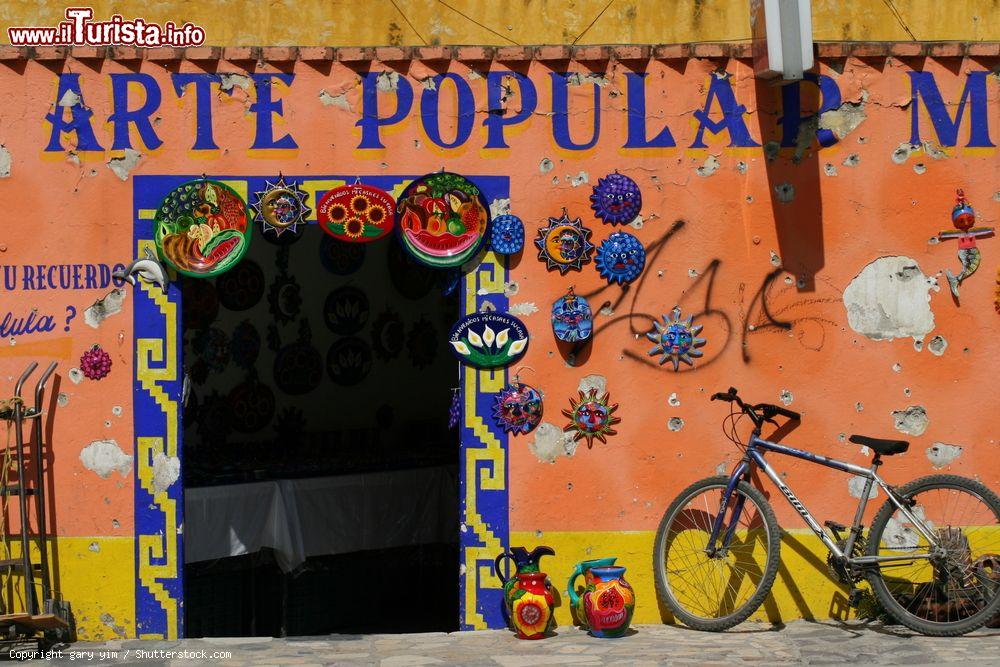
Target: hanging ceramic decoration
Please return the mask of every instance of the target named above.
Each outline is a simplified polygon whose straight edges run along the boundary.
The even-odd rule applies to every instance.
[[[548,219],[549,225],[539,229],[535,244],[539,250],[538,258],[545,261],[549,270],[558,269],[562,275],[572,268],[580,271],[582,264],[590,261],[594,246],[589,240],[592,231],[584,227],[580,218],[570,220],[565,210],[561,217]]]
[[[394,359],[399,356],[405,343],[405,334],[403,321],[397,313],[391,309],[386,309],[373,322],[371,333],[372,348],[377,358],[384,362]]]
[[[320,228],[335,239],[351,243],[366,243],[380,239],[392,230],[394,203],[391,196],[379,188],[358,182],[352,185],[339,186],[326,192],[317,205],[317,217]]]
[[[325,323],[333,333],[340,335],[353,335],[362,329],[367,323],[369,316],[369,303],[367,295],[356,287],[348,285],[339,288],[330,292],[325,300],[323,310]]]
[[[448,428],[453,429],[457,427],[460,422],[461,416],[461,391],[457,388],[453,388],[449,411],[449,417]]]
[[[464,317],[455,324],[449,335],[449,342],[456,357],[464,363],[479,368],[494,368],[509,365],[525,354],[528,342],[528,333],[523,323],[515,317],[507,314],[494,312],[478,312]]]
[[[597,184],[593,188],[593,193],[590,197],[591,205],[596,217],[613,225],[626,224],[637,218],[642,206],[642,200],[640,188],[634,180],[616,172],[599,179]]]
[[[248,248],[251,236],[246,205],[242,198],[229,186],[214,180],[201,179],[183,183],[168,194],[157,209],[154,219],[154,240],[160,255],[172,268],[185,275],[196,277],[207,277],[220,274],[236,265]]]
[[[515,377],[514,381],[506,386],[497,393],[494,398],[493,416],[497,426],[508,433],[519,434],[525,434],[531,432],[540,422],[543,410],[542,395],[535,389],[521,382]]]
[[[987,227],[973,227],[976,219],[974,210],[966,200],[963,189],[958,189],[956,204],[952,212],[952,220],[954,227],[959,231],[941,231],[937,236],[938,240],[958,239],[958,256],[963,268],[962,272],[956,276],[949,269],[944,270],[953,296],[957,299],[959,295],[959,286],[967,278],[977,271],[981,262],[981,252],[977,246],[976,239],[993,235],[995,229]]]
[[[280,339],[277,329],[273,324],[269,328],[269,346],[278,353],[274,357],[273,372],[275,386],[287,395],[302,395],[310,392],[318,387],[322,379],[323,360],[318,350],[310,344],[311,334],[308,321],[303,319],[300,324],[298,340],[281,347]]]
[[[562,414],[570,419],[570,423],[564,428],[564,432],[573,433],[574,442],[586,438],[588,447],[592,447],[595,438],[606,444],[606,437],[617,433],[612,427],[622,420],[613,414],[618,408],[618,404],[610,404],[608,392],[598,397],[596,388],[591,388],[588,393],[579,392],[579,400],[570,399],[570,410],[563,409]]]
[[[584,297],[576,295],[571,287],[566,295],[553,302],[551,319],[554,333],[558,340],[572,343],[589,340],[593,327],[593,318],[591,309],[588,302]]]
[[[232,414],[232,426],[235,431],[245,434],[255,433],[265,428],[273,419],[276,407],[274,394],[268,385],[259,381],[255,373],[251,372],[249,377],[230,391],[227,398]]]
[[[270,312],[274,320],[281,324],[287,324],[299,315],[302,303],[301,288],[294,277],[283,272],[276,276],[269,289],[268,298]]]
[[[479,188],[463,176],[447,172],[436,172],[414,180],[404,190],[396,203],[396,215],[399,236],[403,246],[417,261],[435,268],[459,267],[478,253],[488,236],[490,221],[489,206]]]
[[[372,353],[368,345],[358,338],[350,336],[338,340],[332,344],[328,351],[326,361],[327,373],[334,383],[341,386],[353,386],[361,382],[370,373],[372,362]]]
[[[646,255],[645,250],[640,241],[634,236],[626,232],[613,232],[600,246],[597,251],[595,265],[600,275],[610,283],[615,282],[619,284],[631,282],[639,276],[644,268]]]
[[[416,369],[422,369],[430,365],[436,357],[439,342],[437,328],[422,315],[414,324],[407,336],[406,343],[410,362]]]
[[[661,365],[671,359],[675,371],[678,371],[680,362],[693,366],[692,358],[702,357],[703,352],[697,348],[705,344],[707,339],[695,337],[701,332],[703,325],[693,325],[693,315],[682,320],[680,308],[674,308],[671,314],[663,316],[663,321],[653,320],[654,329],[646,334],[647,338],[656,344],[649,352],[649,356],[662,356],[659,361]]]
[[[220,306],[217,291],[214,284],[209,281],[202,281],[186,280],[181,282],[182,298],[183,307],[182,312],[182,318],[185,331],[205,328],[217,319]]]
[[[215,279],[219,302],[222,306],[231,311],[242,311],[250,309],[262,298],[265,288],[265,279],[264,272],[258,264],[251,260],[245,260],[232,270]]]
[[[209,370],[213,372],[221,372],[228,365],[230,358],[229,340],[225,332],[218,328],[212,327],[198,332],[192,342],[192,349],[195,355],[200,361],[204,362]]]
[[[525,234],[523,222],[516,216],[509,214],[504,214],[493,219],[490,238],[490,246],[493,251],[502,255],[514,255],[523,249]]]
[[[355,273],[363,264],[366,254],[366,246],[358,243],[349,243],[339,240],[328,235],[324,235],[320,243],[320,262],[326,270],[336,275],[346,276]]]
[[[248,369],[255,364],[261,350],[261,340],[260,335],[252,323],[248,320],[244,320],[234,328],[229,344],[232,361],[241,368]]]
[[[433,270],[422,264],[417,263],[398,243],[389,244],[386,255],[388,276],[393,286],[399,294],[408,299],[416,300],[426,296],[433,288],[439,272]]]
[[[306,219],[311,210],[305,203],[308,193],[300,188],[295,181],[285,182],[284,177],[280,175],[276,184],[265,180],[264,189],[255,193],[250,208],[253,213],[255,222],[261,224],[261,233],[264,239],[277,244],[291,243],[299,238],[306,225]]]

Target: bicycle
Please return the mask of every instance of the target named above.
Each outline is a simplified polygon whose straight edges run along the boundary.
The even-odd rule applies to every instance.
[[[734,387],[710,398],[730,402],[726,436],[741,448],[744,455],[728,477],[721,475],[699,480],[680,493],[663,515],[654,543],[654,571],[658,595],[679,621],[696,630],[722,631],[744,622],[764,601],[773,585],[779,565],[781,531],[766,496],[751,483],[757,468],[769,478],[830,552],[827,561],[831,576],[852,587],[849,602],[856,608],[863,594],[858,585],[865,579],[885,612],[907,628],[931,636],[957,636],[981,627],[1000,613],[1000,498],[981,482],[954,475],[940,474],[919,478],[899,488],[887,484],[877,473],[883,458],[907,451],[909,442],[852,435],[849,441],[867,447],[875,454],[869,468],[761,439],[764,423],[777,424],[776,415],[799,422],[800,414],[776,405],[744,403]],[[764,452],[786,455],[858,476],[865,482],[847,537],[840,536],[848,527],[826,520],[829,535],[765,459]],[[874,517],[866,538],[862,521],[874,484],[889,497]],[[736,427],[744,415],[753,422],[752,435],[744,445]],[[974,511],[956,516],[955,512],[966,508]]]

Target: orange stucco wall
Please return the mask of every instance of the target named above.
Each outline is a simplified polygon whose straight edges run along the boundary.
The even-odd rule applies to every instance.
[[[603,376],[622,421],[610,442],[545,459],[556,448],[532,435],[512,438],[508,447],[509,519],[513,542],[574,533],[602,553],[620,549],[626,532],[649,532],[679,489],[734,462],[738,451],[720,436],[725,409],[707,396],[733,384],[754,401],[785,401],[805,419],[786,441],[859,463],[868,459],[840,434],[898,435],[891,412],[922,405],[930,422],[906,455],[892,460],[886,476],[899,482],[932,471],[928,450],[938,442],[962,447],[949,469],[1000,486],[995,386],[1000,328],[994,300],[1000,243],[982,239],[982,267],[962,285],[960,303],[951,299],[942,269],[958,270],[955,243],[927,243],[939,230],[948,229],[956,187],[964,188],[983,225],[996,226],[1000,166],[995,148],[972,145],[976,126],[1000,138],[997,76],[984,78],[985,99],[969,98],[952,147],[936,130],[923,97],[916,103],[921,145],[910,146],[914,120],[910,72],[930,72],[952,120],[972,74],[997,67],[990,59],[876,59],[822,61],[817,70],[837,85],[844,105],[824,115],[819,126],[843,134],[825,149],[806,131],[797,147],[780,148],[781,88],[754,81],[749,62],[690,59],[631,64],[559,64],[572,72],[567,108],[553,112],[551,66],[538,62],[517,64],[537,91],[537,107],[529,119],[504,130],[509,148],[487,148],[487,68],[459,63],[403,63],[398,71],[370,62],[355,71],[340,63],[287,64],[291,82],[274,81],[269,95],[284,107],[267,115],[252,110],[259,94],[241,66],[229,63],[12,62],[0,65],[0,139],[10,171],[0,182],[5,211],[0,228],[0,265],[21,267],[20,282],[0,292],[0,316],[52,315],[53,330],[10,337],[0,348],[0,375],[9,387],[28,359],[58,359],[62,402],[54,404],[53,527],[62,547],[59,564],[87,638],[134,631],[133,478],[127,461],[103,478],[81,461],[81,450],[97,440],[114,440],[126,456],[135,455],[130,411],[133,382],[132,286],[125,286],[124,309],[92,328],[83,312],[112,288],[24,290],[24,264],[124,264],[133,259],[132,181],[135,175],[416,174],[439,170],[510,177],[511,210],[527,223],[528,246],[510,265],[506,293],[533,335],[521,376],[545,393],[545,421],[564,426],[563,410],[584,376]],[[643,190],[642,221],[628,228],[650,251],[643,278],[626,288],[606,285],[591,265],[563,276],[546,270],[531,248],[538,227],[565,208],[592,228],[597,245],[613,230],[593,217],[588,198],[597,178],[615,170],[633,177]],[[934,322],[916,347],[912,336],[880,341],[851,328],[843,293],[867,264],[891,256],[905,256],[937,285],[926,290]],[[704,325],[705,356],[678,374],[646,357],[651,319],[676,305]],[[143,73],[162,98],[148,116],[160,148],[131,128],[131,152],[114,149],[112,74]],[[571,285],[597,308],[595,340],[570,363],[552,336],[548,309]],[[849,519],[848,480],[836,473],[789,462],[787,481],[819,516]],[[375,87],[381,118],[392,115],[401,84],[413,88],[413,108],[405,119],[378,130],[384,148],[362,148],[363,76],[369,67],[388,70]],[[435,116],[420,111],[434,74],[454,72],[473,94],[474,106],[456,109],[455,81],[438,81],[441,143],[450,143],[467,115],[475,120],[469,138],[456,148],[436,147],[426,129]],[[198,114],[193,85],[178,97],[170,77],[176,73],[234,73],[210,85],[214,149],[195,149]],[[708,95],[725,71],[752,146],[734,147],[733,129],[703,133],[706,148],[692,148],[700,126],[721,121],[723,102]],[[645,70],[646,139],[669,127],[674,147],[627,148],[629,117],[637,112],[625,76]],[[108,378],[74,384],[67,375],[84,350],[97,343],[107,350],[115,363]],[[66,119],[84,110],[101,150],[81,151],[76,130],[60,137],[61,149],[49,151],[53,112]],[[591,149],[559,147],[552,126],[567,118],[571,141],[582,145],[592,136],[596,112],[601,133]],[[289,134],[296,148],[253,148],[258,125],[269,118],[274,142]],[[59,106],[59,75],[78,74],[82,103]],[[509,79],[499,115],[509,118],[522,109],[523,91]],[[802,116],[819,105],[815,85],[803,83]],[[629,556],[638,579],[649,579],[649,553]],[[650,590],[642,589],[639,620],[656,616]],[[139,109],[150,97],[133,86],[127,109]],[[794,515],[776,501],[782,524],[798,528]],[[907,302],[898,311],[904,320],[927,306]],[[934,335],[949,343],[941,356],[928,349]],[[761,304],[789,327],[770,325]],[[569,570],[574,557],[567,553],[554,571]],[[667,428],[672,417],[684,420],[679,431]],[[765,277],[782,270],[762,293]],[[821,579],[820,570],[795,575]],[[279,73],[266,64],[255,73]]]

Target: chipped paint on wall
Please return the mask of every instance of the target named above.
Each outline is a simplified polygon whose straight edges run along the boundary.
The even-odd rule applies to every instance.
[[[85,468],[95,473],[101,478],[106,479],[114,472],[118,472],[123,477],[128,477],[132,468],[133,456],[126,454],[114,439],[94,441],[82,449],[79,456],[80,460]]]
[[[906,434],[917,436],[921,435],[927,430],[929,423],[929,419],[925,408],[921,406],[910,406],[905,409],[892,412],[894,427],[899,431]]]
[[[891,340],[895,338],[910,337],[921,339],[935,327],[934,315],[930,306],[930,290],[937,287],[936,279],[925,275],[915,260],[904,256],[888,256],[878,258],[865,266],[844,290],[843,301],[847,312],[849,325],[854,330],[874,340]]]
[[[122,310],[125,300],[126,294],[125,290],[121,288],[116,288],[110,292],[104,297],[94,302],[84,313],[84,320],[86,324],[93,328],[98,328],[106,318],[118,313]]]
[[[555,463],[558,458],[565,456],[571,456],[576,452],[577,444],[573,438],[573,434],[564,432],[562,428],[549,422],[543,422],[536,428],[533,441],[529,445],[529,449],[540,462]]]
[[[962,453],[964,447],[939,442],[935,442],[932,446],[927,448],[925,452],[928,459],[935,469],[940,469],[949,465],[957,459]]]

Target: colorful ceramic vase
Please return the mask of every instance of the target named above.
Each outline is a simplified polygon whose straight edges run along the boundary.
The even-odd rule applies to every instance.
[[[503,585],[503,602],[502,611],[505,619],[510,625],[514,588],[517,583],[517,575],[539,573],[540,569],[540,558],[545,555],[555,555],[554,550],[547,546],[538,546],[529,553],[525,547],[510,547],[509,551],[499,554],[494,561],[495,573]],[[507,578],[501,569],[501,564],[504,559],[508,559],[513,562],[515,569],[515,575]]]
[[[575,580],[582,575],[585,579],[585,588],[589,588],[594,582],[591,572],[592,568],[613,566],[616,561],[616,557],[586,560],[576,564],[567,583],[567,592],[570,603],[583,629],[588,629],[586,614],[583,605],[583,597],[576,593]]]
[[[582,607],[591,634],[596,637],[614,638],[623,636],[628,628],[634,612],[635,596],[633,589],[624,578],[626,568],[615,566],[595,567],[591,569],[587,589],[582,598]]]
[[[518,574],[512,590],[511,603],[511,619],[518,638],[530,640],[543,638],[554,624],[553,610],[554,606],[554,597],[546,575],[540,572]]]

